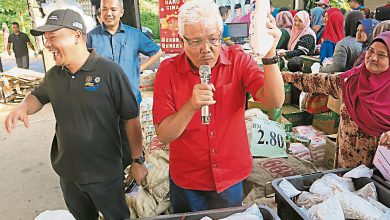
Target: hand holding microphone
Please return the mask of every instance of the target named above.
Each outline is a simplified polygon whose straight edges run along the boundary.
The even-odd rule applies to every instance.
[[[202,123],[207,124],[209,123],[210,119],[209,105],[215,104],[216,102],[213,98],[213,91],[215,91],[214,85],[209,83],[210,81],[211,71],[210,66],[206,65],[202,65],[199,69],[200,78],[201,80],[201,84],[198,84],[194,86],[191,102],[193,109],[197,110],[202,109]]]

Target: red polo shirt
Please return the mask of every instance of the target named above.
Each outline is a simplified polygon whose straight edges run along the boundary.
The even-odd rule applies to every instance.
[[[201,119],[200,110],[196,112],[185,130],[180,137],[170,143],[170,174],[175,184],[186,189],[221,192],[249,176],[252,166],[252,158],[249,147],[244,117],[246,92],[250,92],[254,96],[263,83],[264,76],[257,63],[238,46],[222,47],[218,62],[212,70],[210,82],[215,86],[214,98],[217,104],[210,106],[211,120],[210,125],[201,125]],[[154,99],[153,110],[154,124],[158,124],[168,116],[176,112],[191,98],[194,85],[200,83],[199,72],[192,69],[184,52],[162,62],[157,73],[154,86]]]

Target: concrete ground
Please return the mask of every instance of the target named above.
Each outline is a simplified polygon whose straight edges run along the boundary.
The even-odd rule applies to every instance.
[[[54,134],[55,120],[51,106],[47,105],[38,113],[29,117],[30,124],[30,128],[25,128],[23,124],[19,122],[11,134],[6,133],[4,127],[4,121],[7,114],[18,105],[16,104],[0,104],[0,206],[1,220],[26,220],[33,219],[40,213],[46,210],[67,209],[63,200],[62,193],[59,184],[59,178],[52,168],[50,161],[50,152],[52,139]],[[13,54],[10,56],[6,53],[0,53],[4,71],[5,71],[17,66]],[[45,72],[41,58],[37,59],[30,55],[30,69],[40,72]],[[150,69],[154,70],[158,68],[158,64],[154,64]],[[140,56],[140,62],[145,61],[146,57]]]
[[[16,105],[10,105],[0,104],[0,169],[0,211],[1,215],[0,219],[7,219],[24,220],[33,219],[41,212],[47,210],[66,209],[59,186],[59,178],[52,168],[50,161],[50,151],[51,143],[54,133],[55,121],[51,106],[47,105],[37,114],[30,116],[30,128],[26,128],[19,122],[11,134],[6,134],[3,123],[6,116]],[[16,63],[14,58],[3,52],[1,55],[4,71],[15,67]],[[41,60],[30,56],[30,68],[36,71],[43,72],[43,65]]]

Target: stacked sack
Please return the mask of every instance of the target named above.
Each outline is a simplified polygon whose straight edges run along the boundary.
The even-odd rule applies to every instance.
[[[144,70],[140,76],[140,89],[142,92],[149,91],[153,91],[154,86],[155,76],[156,75],[154,71],[150,70]]]
[[[132,194],[126,194],[126,199],[132,216],[135,216],[139,218],[154,216],[159,215],[167,211],[170,206],[169,195],[169,156],[169,145],[164,145],[154,136],[151,143],[146,150],[145,158],[147,164],[151,164],[151,167],[148,171],[147,182],[146,186],[140,187],[138,189],[138,193],[134,195]]]
[[[308,146],[310,153],[311,160],[315,163],[322,163],[324,159],[325,152],[326,138],[323,132],[317,129],[310,125],[311,126],[298,126],[293,128],[293,132],[303,138],[310,140],[310,144]]]
[[[144,149],[148,147],[152,141],[153,137],[156,135],[155,128],[153,124],[153,118],[152,111],[153,103],[153,99],[152,97],[148,97],[143,99],[140,105],[140,116],[141,126],[143,137],[143,145]]]

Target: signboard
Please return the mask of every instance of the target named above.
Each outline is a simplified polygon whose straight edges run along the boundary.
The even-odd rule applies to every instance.
[[[283,126],[280,123],[265,119],[255,118],[253,121],[252,140],[251,144],[251,148],[252,156],[257,156],[274,158],[283,157],[287,157],[286,148],[286,133]]]
[[[180,7],[186,0],[159,0],[159,6],[160,28],[160,35],[161,43],[160,45],[162,50],[166,53],[178,53],[182,51],[182,48],[179,41],[178,32],[178,11]]]

